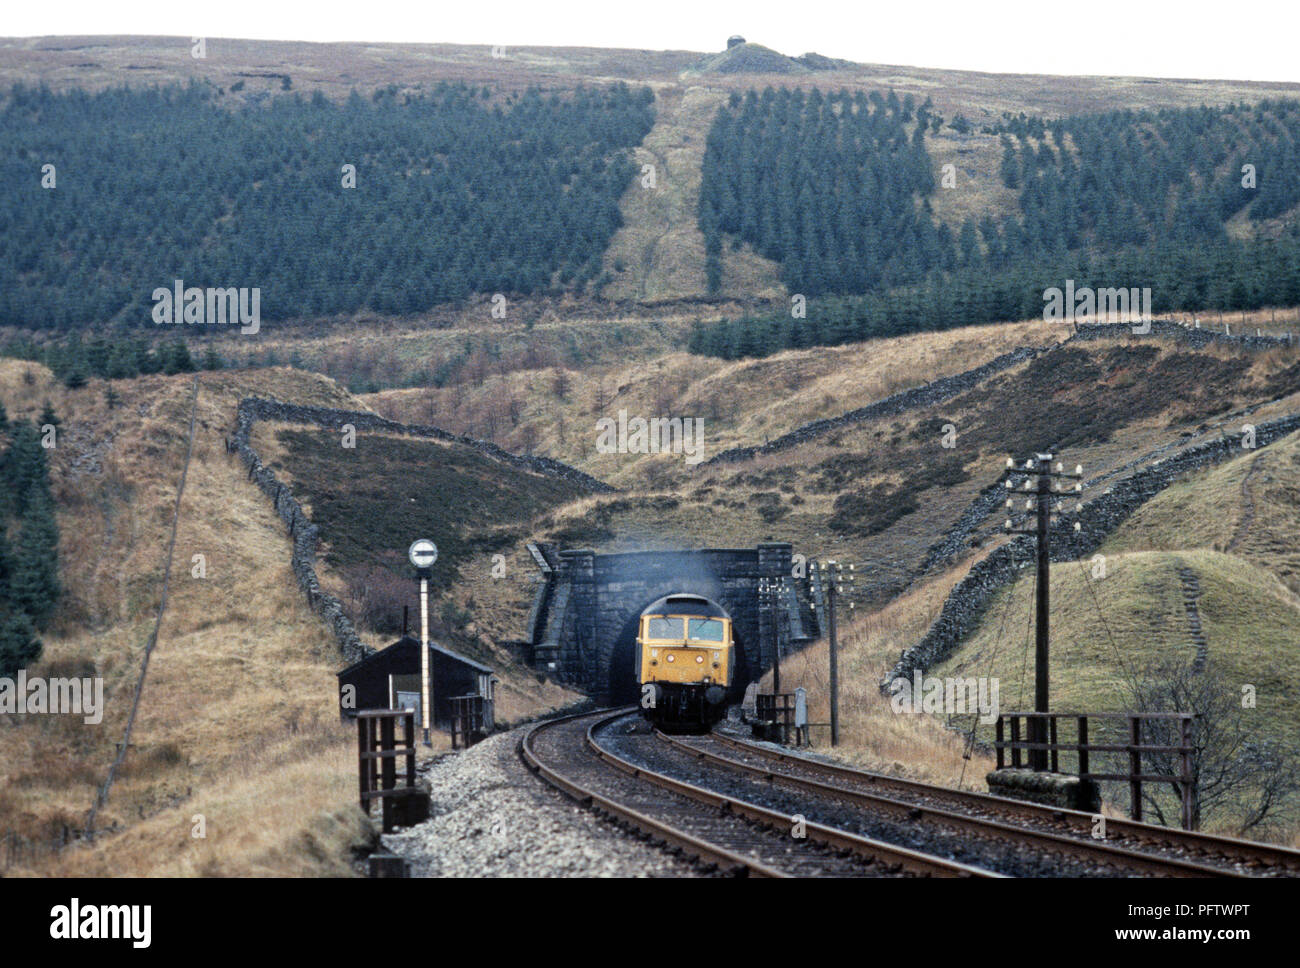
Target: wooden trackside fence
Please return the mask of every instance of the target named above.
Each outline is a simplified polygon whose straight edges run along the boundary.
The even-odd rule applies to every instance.
[[[755,695],[755,725],[762,732],[765,739],[778,743],[787,744],[794,733],[795,725],[795,697],[792,693],[760,694]]]
[[[1047,750],[1050,771],[1061,772],[1061,753],[1073,754],[1076,775],[1083,779],[1124,782],[1129,785],[1131,818],[1142,821],[1142,783],[1169,783],[1180,799],[1182,827],[1193,830],[1196,825],[1197,780],[1193,766],[1194,747],[1192,734],[1194,714],[1177,712],[1161,713],[1119,713],[1009,712],[1000,714],[995,727],[996,768],[1020,768],[1029,764],[1022,763],[1021,750]],[[1143,756],[1163,756],[1167,762],[1176,757],[1178,772],[1158,772],[1150,767],[1144,772]],[[1116,757],[1127,764],[1127,771],[1093,772],[1094,754],[1102,754],[1113,763]],[[1030,722],[1046,720],[1046,742],[1031,742]],[[1097,726],[1108,726],[1109,738],[1121,741],[1100,742],[1090,739],[1089,722]],[[1062,742],[1057,731],[1062,723],[1073,727],[1075,742]],[[1157,733],[1157,742],[1143,742],[1153,731]],[[1116,736],[1116,725],[1123,727],[1123,733]]]

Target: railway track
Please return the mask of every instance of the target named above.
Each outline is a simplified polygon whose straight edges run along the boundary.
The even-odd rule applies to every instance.
[[[918,822],[929,821],[996,838],[1016,838],[1065,855],[1086,858],[1127,871],[1168,876],[1196,876],[1235,877],[1300,875],[1300,851],[1227,837],[1153,825],[1120,818],[1105,818],[1105,840],[1093,839],[1094,815],[969,791],[959,791],[814,760],[716,732],[710,736],[685,739],[659,734],[664,742],[716,767],[730,769],[790,789],[848,802]]]
[[[638,765],[602,747],[595,733],[628,715],[629,709],[572,715],[534,725],[521,739],[519,753],[527,766],[546,781],[588,807],[618,821],[654,841],[670,845],[711,870],[735,876],[781,877],[800,876],[943,876],[998,877],[990,871],[810,822],[797,829],[792,816],[746,800],[723,795]]]

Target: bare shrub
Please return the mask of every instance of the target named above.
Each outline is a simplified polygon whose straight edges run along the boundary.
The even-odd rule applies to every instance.
[[[1294,753],[1261,737],[1247,710],[1242,708],[1240,685],[1226,680],[1213,666],[1196,672],[1189,661],[1163,662],[1129,670],[1126,686],[1135,712],[1193,712],[1191,769],[1195,782],[1192,821],[1193,830],[1215,817],[1231,818],[1239,831],[1266,830],[1291,822],[1300,783],[1297,770],[1300,765]],[[1143,784],[1144,806],[1163,824],[1177,824],[1181,785]],[[1177,720],[1148,720],[1142,740],[1149,745],[1178,747],[1180,726]],[[1146,753],[1144,759],[1158,774],[1181,774],[1180,753]]]

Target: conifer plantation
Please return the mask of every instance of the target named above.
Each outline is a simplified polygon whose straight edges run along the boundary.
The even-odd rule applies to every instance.
[[[627,152],[644,138],[653,120],[651,91],[622,84],[549,94],[537,88],[503,96],[485,87],[443,82],[422,94],[400,94],[395,85],[338,104],[321,95],[286,94],[236,110],[221,106],[211,85],[57,92],[18,85],[6,93],[0,119],[7,147],[0,163],[0,282],[0,324],[66,330],[113,325],[150,326],[151,292],[182,278],[187,286],[260,288],[263,321],[367,311],[408,315],[476,293],[526,294],[583,287],[598,275],[607,241],[622,222],[618,203],[634,172]],[[53,165],[54,189],[41,185],[45,165]],[[355,167],[355,187],[345,187],[347,164]]]
[[[691,350],[728,358],[765,355],[785,348],[829,344],[1041,315],[1044,290],[1073,278],[1078,286],[1152,289],[1152,311],[1253,309],[1300,302],[1300,234],[1294,221],[1273,222],[1300,203],[1300,102],[1289,100],[1150,112],[1116,111],[1051,120],[1008,116],[984,132],[1001,136],[1001,180],[1017,193],[1018,213],[965,221],[955,233],[930,214],[938,171],[925,146],[925,135],[939,126],[930,106],[894,96],[768,90],[733,97],[712,126],[705,160],[698,221],[710,248],[709,279],[716,286],[724,242],[745,243],[779,264],[786,287],[810,299],[805,319],[786,313],[726,320],[695,329]],[[1228,233],[1227,222],[1244,216],[1248,231]]]

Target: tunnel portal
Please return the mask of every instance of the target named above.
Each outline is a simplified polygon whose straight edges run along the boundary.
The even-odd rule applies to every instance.
[[[796,562],[789,543],[762,543],[755,548],[598,554],[588,549],[560,550],[552,546],[530,545],[543,577],[529,617],[528,637],[524,643],[534,666],[561,681],[587,690],[601,704],[632,702],[636,696],[634,648],[637,621],[642,611],[656,600],[670,594],[698,595],[719,604],[732,619],[738,653],[733,688],[738,693],[771,665],[775,628],[788,619],[785,649],[798,648],[817,636],[809,583],[803,577],[803,562]],[[784,601],[759,601],[761,579],[788,578]]]

